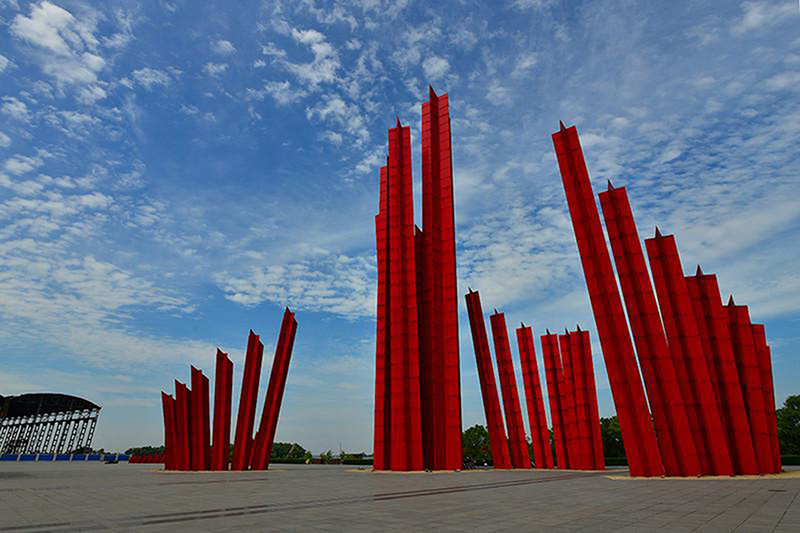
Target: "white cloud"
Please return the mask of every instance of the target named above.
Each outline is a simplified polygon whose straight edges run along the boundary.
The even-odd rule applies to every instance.
[[[99,85],[93,85],[84,87],[78,92],[78,100],[85,104],[90,105],[107,97],[107,93],[104,88]]]
[[[15,119],[26,123],[30,117],[26,104],[15,97],[3,97],[3,103],[0,109],[3,113],[8,115]]]
[[[305,90],[294,87],[287,81],[278,82],[276,81],[271,81],[264,84],[263,88],[258,90],[254,89],[247,89],[246,93],[249,99],[263,100],[266,95],[270,96],[278,105],[283,106],[291,104],[296,102],[303,98],[307,93]]]
[[[365,119],[362,113],[357,106],[347,103],[344,99],[337,95],[333,94],[325,94],[322,98],[315,106],[306,109],[306,114],[308,119],[312,119],[317,118],[324,122],[333,122],[342,128],[355,138],[357,145],[361,145],[369,140],[369,134]]]
[[[0,54],[0,73],[4,72],[9,66],[12,62],[7,58],[4,55]]]
[[[343,136],[339,133],[328,130],[321,134],[321,138],[337,146],[341,145],[343,141]]]
[[[337,72],[340,66],[340,62],[338,54],[322,33],[312,29],[300,30],[292,28],[291,37],[297,42],[308,46],[314,55],[313,61],[306,63],[295,63],[285,60],[284,67],[296,76],[311,89],[316,89],[319,84],[337,81]]]
[[[214,77],[218,77],[225,73],[228,68],[228,64],[222,63],[217,63],[209,62],[204,65],[203,69],[205,73],[209,75]]]
[[[754,2],[746,1],[741,4],[743,14],[741,18],[733,25],[732,30],[734,34],[742,34],[749,31],[768,29],[783,22],[787,22],[792,19],[796,24],[798,20],[798,12],[800,8],[793,2],[772,2],[762,1]]]
[[[11,140],[9,136],[2,132],[0,132],[0,148],[7,148],[11,145]]]
[[[133,71],[131,75],[135,81],[149,91],[155,86],[168,86],[172,80],[169,74],[164,71],[148,67],[144,67]]]
[[[220,55],[228,55],[232,54],[236,52],[236,48],[230,41],[226,40],[218,40],[211,43],[211,47],[212,51]]]
[[[511,74],[511,78],[521,78],[526,77],[538,62],[538,54],[528,52],[520,55]]]
[[[263,60],[262,59],[258,59],[253,62],[253,67],[256,68],[262,68],[266,67],[267,63]]]
[[[96,82],[98,73],[105,67],[105,61],[98,53],[98,41],[94,34],[97,16],[91,10],[86,10],[80,19],[76,18],[68,11],[46,0],[37,5],[32,5],[29,17],[20,14],[16,15],[11,24],[12,34],[34,46],[36,51],[35,56],[44,72],[54,78],[61,84],[84,84]]]
[[[525,10],[530,9],[540,10],[552,4],[555,0],[513,0],[512,6],[517,9],[521,10]]]
[[[43,163],[40,157],[30,157],[17,154],[5,161],[4,166],[5,171],[11,174],[16,175],[27,173],[39,167]]]
[[[432,54],[423,61],[422,66],[426,76],[429,80],[436,81],[441,79],[450,71],[450,65],[447,59]]]

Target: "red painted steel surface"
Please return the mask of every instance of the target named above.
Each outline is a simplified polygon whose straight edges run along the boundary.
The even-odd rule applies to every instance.
[[[575,332],[569,332],[570,354],[572,361],[572,372],[576,393],[576,400],[575,411],[579,426],[579,433],[586,449],[585,454],[585,462],[575,466],[576,468],[596,470],[603,470],[605,465],[600,428],[600,424],[589,333],[579,329]]]
[[[373,469],[378,470],[390,469],[391,421],[391,385],[389,368],[391,364],[390,333],[390,324],[388,318],[388,264],[389,254],[387,238],[388,187],[387,166],[380,168],[380,185],[379,214],[375,216],[376,232],[376,247],[378,278],[377,313],[376,348],[376,365],[374,419],[374,454]]]
[[[465,296],[466,300],[471,331],[483,401],[485,416],[487,424],[494,467],[498,469],[511,469],[512,465],[495,378],[479,293],[472,290]]]
[[[748,414],[759,473],[769,473],[774,470],[773,447],[771,439],[761,375],[751,323],[747,306],[734,305],[732,297],[726,307],[733,349],[736,360],[745,403]]]
[[[210,439],[209,416],[209,379],[199,370],[192,365],[191,370],[192,396],[191,407],[192,426],[194,430],[191,436],[191,469],[201,471],[210,469]]]
[[[562,124],[561,130],[552,135],[557,157],[592,307],[621,429],[632,476],[660,476],[664,472],[655,432],[651,423],[650,416],[623,310],[621,299],[616,284],[589,178],[575,127],[564,128]]]
[[[546,335],[541,336],[542,352],[546,378],[549,404],[553,429],[553,439],[557,464],[559,469],[569,469],[569,454],[562,399],[564,395],[560,389],[563,380],[558,334],[552,334],[548,331]]]
[[[689,421],[679,386],[676,372],[665,335],[627,194],[625,188],[613,188],[609,181],[607,192],[600,193],[599,197],[629,320],[656,431],[666,475],[675,476],[695,476],[701,473],[700,465],[695,445],[691,435]]]
[[[420,348],[422,382],[428,389],[422,404],[422,421],[426,439],[425,466],[436,470],[453,470],[462,468],[460,371],[459,352],[455,233],[451,137],[448,94],[438,96],[430,87],[429,100],[422,105],[422,230],[418,235],[420,256],[417,261]]]
[[[232,384],[233,364],[226,354],[217,348],[216,360],[213,431],[213,442],[210,469],[215,471],[228,470],[229,464],[232,396]]]
[[[175,415],[175,401],[172,396],[163,392],[161,393],[162,401],[162,407],[164,424],[165,442],[165,468],[168,470],[176,470],[176,438]]]
[[[251,468],[257,470],[264,470],[268,468],[270,456],[272,451],[277,424],[296,332],[297,324],[294,318],[294,314],[287,308],[284,313],[275,353],[260,426],[255,445]]]
[[[678,376],[682,381],[684,369],[687,381],[683,383],[683,395],[687,400],[687,413],[692,429],[702,474],[733,475],[733,468],[726,431],[723,426],[720,410],[711,380],[689,293],[673,235],[663,236],[656,229],[656,237],[646,240],[646,246],[664,326]]]
[[[531,469],[531,463],[525,433],[518,391],[506,326],[504,314],[496,312],[490,316],[490,321],[499,377],[503,398],[503,404],[513,467],[519,469]]]
[[[532,328],[522,324],[516,329],[517,341],[519,351],[531,438],[531,444],[534,458],[535,468],[544,469],[552,469],[554,465],[549,433],[535,352]]]
[[[771,443],[772,461],[772,472],[776,473],[780,472],[782,468],[777,429],[777,424],[775,404],[774,389],[771,360],[771,351],[766,339],[765,326],[760,324],[752,324],[752,331],[756,356],[759,367],[766,416],[769,435]]]
[[[251,453],[253,428],[261,369],[263,357],[263,345],[260,341],[259,336],[254,334],[251,329],[249,334],[241,392],[236,426],[231,470],[244,470],[248,469]]]
[[[189,471],[191,467],[190,445],[191,441],[190,392],[186,385],[176,380],[175,383],[175,422],[176,434],[175,457],[175,464],[176,470]]]
[[[569,469],[578,469],[585,459],[586,450],[580,438],[576,416],[575,403],[576,397],[571,364],[571,346],[568,335],[559,335],[560,361],[560,370],[557,374],[564,431],[566,442],[566,456]]]
[[[722,304],[716,276],[712,274],[703,274],[699,266],[696,275],[686,277],[686,281],[709,370],[716,380],[715,391],[718,397],[722,422],[726,432],[735,474],[757,474],[759,471],[753,446],[752,436],[733,350],[728,322],[728,314]]]

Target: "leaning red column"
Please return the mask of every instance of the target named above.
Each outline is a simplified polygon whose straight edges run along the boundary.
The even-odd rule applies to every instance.
[[[209,469],[210,449],[209,404],[209,381],[200,370],[192,366],[191,371],[192,393],[191,409],[192,425],[194,429],[191,436],[191,469],[200,471]]]
[[[692,302],[696,324],[701,337],[708,367],[716,369],[714,373],[718,382],[717,392],[723,426],[726,432],[735,474],[758,474],[759,471],[754,449],[751,431],[732,345],[727,312],[722,304],[718,283],[715,274],[704,274],[698,265],[695,276],[689,276],[685,278]]]
[[[213,428],[213,437],[212,454],[210,468],[215,471],[228,470],[229,465],[231,418],[233,364],[227,354],[217,348],[216,359]]]
[[[470,290],[466,296],[466,300],[470,326],[482,395],[485,416],[487,424],[494,467],[498,469],[511,469],[512,465],[502,415],[492,363],[491,356],[480,299],[479,292]]]
[[[771,360],[771,351],[766,339],[765,326],[761,324],[752,324],[752,331],[755,351],[760,373],[762,393],[764,397],[764,406],[772,452],[772,473],[779,473],[782,468],[777,429],[777,423],[774,396],[774,387]]]
[[[748,414],[759,473],[769,473],[774,471],[775,463],[773,447],[770,436],[770,432],[764,393],[762,386],[761,371],[759,367],[752,327],[747,306],[736,305],[731,297],[726,307],[734,355],[739,373],[745,404]]]
[[[520,327],[516,329],[517,341],[519,351],[532,445],[535,467],[541,469],[553,469],[552,449],[550,443],[550,439],[538,369],[533,338],[532,328],[521,323]]]
[[[391,352],[389,344],[391,336],[388,309],[389,300],[388,271],[389,254],[387,236],[388,197],[387,166],[380,168],[379,214],[375,216],[376,234],[376,247],[378,284],[376,328],[376,372],[375,383],[373,465],[374,470],[390,469],[391,417],[391,383],[390,378]]]
[[[263,357],[263,345],[260,341],[259,336],[254,334],[251,329],[249,335],[240,398],[235,435],[231,470],[244,470],[248,469],[251,450],[253,429],[261,368]]]
[[[569,334],[558,336],[560,351],[560,372],[557,373],[563,424],[567,450],[567,459],[570,469],[580,469],[585,461],[585,454],[584,443],[580,437],[575,407],[576,397],[571,364],[571,347]]]
[[[518,391],[508,337],[504,314],[496,312],[489,317],[491,326],[499,377],[502,389],[505,417],[511,453],[512,467],[519,469],[530,469],[531,465],[524,428]]]
[[[733,475],[733,467],[726,434],[708,368],[677,249],[673,236],[662,236],[657,228],[655,237],[646,241],[646,246],[663,321],[674,363],[679,374],[683,365],[689,381],[683,395],[692,399],[687,405],[688,410],[694,405],[697,426],[692,430],[703,474]]]
[[[625,188],[614,188],[609,181],[607,191],[600,193],[599,197],[629,320],[647,393],[666,474],[673,476],[695,476],[701,473],[700,466],[676,372],[664,332],[655,297],[648,273],[642,248]]]
[[[176,470],[176,438],[175,415],[175,401],[172,396],[162,392],[162,407],[164,424],[165,442],[165,470]]]
[[[277,343],[260,425],[255,444],[251,468],[255,470],[264,470],[268,468],[283,395],[297,326],[293,313],[287,308],[285,310]]]
[[[581,390],[579,406],[576,406],[576,415],[580,420],[583,427],[582,431],[586,444],[586,462],[585,469],[602,470],[605,466],[596,391],[589,333],[578,328],[577,331],[569,333],[571,347],[570,351],[576,392]],[[576,398],[580,395],[576,394]]]
[[[541,336],[542,351],[548,394],[548,398],[553,429],[553,438],[557,465],[559,469],[570,469],[569,463],[567,437],[562,404],[563,395],[560,390],[560,383],[564,381],[560,376],[562,372],[561,366],[558,334],[551,334],[548,329],[546,335]]]
[[[565,128],[562,123],[560,131],[553,134],[553,140],[592,307],[628,459],[631,476],[660,476],[664,472],[655,432],[650,420],[650,416],[623,310],[622,304],[614,276],[588,174],[575,127]]]
[[[191,426],[190,392],[186,385],[176,380],[175,383],[175,417],[176,441],[175,450],[175,465],[177,470],[190,470],[191,464],[190,448],[192,427]]]

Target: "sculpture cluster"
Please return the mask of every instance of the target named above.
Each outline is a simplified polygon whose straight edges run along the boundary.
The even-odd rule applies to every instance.
[[[165,460],[165,453],[161,453],[143,454],[135,454],[130,456],[129,461],[128,459],[129,464],[164,464]]]
[[[567,332],[561,336],[548,333],[541,337],[557,462],[560,469],[603,470],[604,463],[589,335],[578,328],[575,332]],[[471,290],[466,296],[466,300],[493,460],[495,468],[518,468],[528,469],[532,467],[526,439],[514,369],[504,314],[496,311],[490,318],[494,348],[503,399],[503,406],[508,434],[507,438],[503,421],[479,293]],[[554,463],[531,327],[523,324],[516,330],[531,437],[531,448],[536,468],[553,469]]]
[[[674,237],[662,235],[657,228],[655,237],[644,241],[656,291],[652,286],[625,189],[610,186],[599,196],[633,339],[629,331],[576,128],[563,126],[552,136],[596,324],[632,476],[685,476],[771,473],[781,471],[778,445],[770,351],[763,326],[751,323],[747,306],[735,306],[732,297],[724,307],[715,275],[704,275],[699,266],[695,276],[684,276]],[[642,376],[640,380],[634,343]]]
[[[191,367],[191,389],[175,380],[175,397],[162,392],[162,401],[165,431],[165,446],[164,461],[166,470],[229,470],[246,470],[264,470],[268,467],[297,327],[294,315],[288,308],[284,312],[259,429],[253,439],[254,422],[264,347],[258,336],[251,331],[249,335],[232,457],[230,451],[231,412],[233,363],[224,352],[217,350],[214,401],[213,433],[209,424],[209,380],[195,367]]]
[[[448,95],[437,96],[431,87],[429,101],[422,105],[422,165],[423,229],[414,226],[410,133],[410,128],[399,123],[389,131],[389,151],[386,165],[380,169],[380,203],[376,223],[378,280],[374,455],[374,469],[379,470],[456,470],[462,467],[460,383],[452,166]]]

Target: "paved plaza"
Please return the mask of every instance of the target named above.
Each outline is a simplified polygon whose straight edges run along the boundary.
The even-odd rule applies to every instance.
[[[28,463],[0,463],[0,532],[73,531],[113,530],[118,531],[384,531],[388,530],[485,531],[753,531],[800,532],[800,471],[793,469],[777,477],[749,479],[680,479],[630,480],[622,470],[597,473],[571,471],[472,471],[457,473],[374,473],[358,467],[314,465],[274,465],[269,472],[163,473],[157,465]]]

